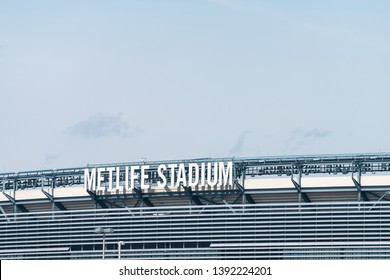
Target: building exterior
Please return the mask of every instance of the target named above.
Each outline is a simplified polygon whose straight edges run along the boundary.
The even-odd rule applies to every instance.
[[[390,154],[349,154],[281,157],[202,159],[155,162],[140,162],[90,166],[77,168],[0,174],[0,259],[114,259],[119,258],[152,259],[386,259],[390,257]]]

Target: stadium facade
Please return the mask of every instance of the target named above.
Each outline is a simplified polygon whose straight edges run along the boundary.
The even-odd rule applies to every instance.
[[[127,259],[351,259],[390,259],[390,154],[350,154],[346,155],[325,155],[280,157],[199,159],[156,162],[139,162],[88,166],[81,168],[60,169],[0,174],[0,259],[116,259],[120,256]]]

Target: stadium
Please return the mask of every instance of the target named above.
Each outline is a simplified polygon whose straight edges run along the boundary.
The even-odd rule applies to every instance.
[[[241,158],[209,158],[163,161],[147,161],[85,166],[85,167],[0,174],[0,259],[218,259],[385,259],[390,258],[390,202],[388,196],[390,189],[390,154],[340,154],[336,155],[323,155]]]

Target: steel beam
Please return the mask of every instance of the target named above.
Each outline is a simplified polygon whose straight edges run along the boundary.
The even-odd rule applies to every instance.
[[[310,203],[311,201],[307,194],[308,193],[302,192],[300,193],[301,197],[305,202]]]
[[[298,183],[294,178],[294,173],[291,173],[291,180],[295,188],[298,193],[299,197],[299,201],[301,201],[303,199],[304,202],[310,203],[311,201],[309,197],[306,193],[302,191],[301,183],[302,175],[302,166],[299,166]]]
[[[241,192],[243,200],[243,202],[246,202],[250,204],[256,204],[255,200],[253,199],[251,195],[246,193],[245,188],[239,184],[237,180],[235,180],[234,183],[238,188]],[[243,175],[244,178],[242,179],[245,180],[245,172]]]
[[[246,201],[250,204],[256,204],[255,200],[254,200],[250,194],[244,194],[245,196]]]
[[[142,198],[143,204],[144,202],[147,206],[151,207],[154,207],[154,205],[147,197],[143,196],[142,190],[138,188],[135,187],[134,190],[139,197],[141,200]]]
[[[3,207],[0,206],[0,210],[3,214],[5,219],[9,222],[11,222],[11,220],[8,216],[8,215],[3,208]]]
[[[358,192],[358,200],[361,201],[361,200],[365,201],[369,201],[369,200],[366,194],[361,188],[361,164],[359,163],[355,163],[355,162],[352,164],[358,168],[357,180],[354,175],[355,173],[353,168],[352,171],[351,177],[354,184]]]
[[[384,199],[384,197],[388,195],[390,191],[388,191],[384,193],[378,200],[378,202],[377,200],[374,204],[368,211],[371,211],[377,204],[378,203],[383,199]]]
[[[193,195],[193,193],[191,189],[191,187],[182,187],[186,190],[185,191],[189,198],[191,206],[193,201],[194,203],[195,201],[195,204],[199,205],[203,205],[199,198],[198,197],[198,196]]]
[[[303,165],[303,173],[308,175],[313,174],[349,174],[353,172],[356,163],[360,163],[362,172],[390,172],[390,154],[335,154],[333,155],[319,155],[272,157],[238,158],[208,158],[166,161],[159,161],[115,163],[109,165],[113,167],[120,167],[149,164],[150,168],[149,172],[155,172],[160,164],[176,164],[193,162],[198,164],[212,162],[233,162],[234,179],[237,179],[236,172],[241,176],[246,173],[248,175],[256,176],[278,175],[289,176],[296,171],[296,165]],[[25,188],[36,188],[39,184],[50,187],[56,186],[66,186],[74,184],[84,185],[84,168],[91,168],[106,167],[108,164],[95,164],[83,167],[51,170],[43,170],[8,173],[4,173],[0,174],[0,185],[3,189],[11,189],[13,181],[19,182],[15,190],[22,186]],[[365,197],[364,193],[360,195],[364,201]]]
[[[237,200],[238,201],[241,197],[242,199],[243,193],[240,193],[236,199],[234,200],[232,204],[236,204]]]
[[[100,207],[105,209],[109,208],[103,200],[98,199],[96,193],[93,192],[89,190],[87,190],[87,192],[91,197]]]
[[[373,192],[366,191],[366,192],[364,193],[369,194],[376,197],[377,198],[379,198],[379,200],[390,201],[390,199],[385,198],[385,197],[389,192],[390,191],[386,191],[382,196],[377,194]]]
[[[217,196],[217,194],[215,194],[210,198],[212,199],[208,199],[204,197],[200,196],[198,196],[200,200],[201,199],[202,199],[206,201],[207,202],[206,206],[207,205],[213,204],[218,205],[218,203],[214,201],[214,198],[218,197]]]
[[[59,210],[63,210],[63,211],[67,210],[65,206],[60,202],[56,202],[53,196],[48,193],[42,189],[41,190],[45,195]]]
[[[29,212],[27,208],[22,204],[17,204],[14,198],[4,192],[3,191],[4,196],[15,206],[22,212]]]

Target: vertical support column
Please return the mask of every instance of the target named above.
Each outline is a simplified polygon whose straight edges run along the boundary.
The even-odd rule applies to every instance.
[[[298,202],[301,203],[303,199],[304,202],[311,202],[311,201],[308,195],[304,192],[302,192],[301,181],[302,183],[302,164],[298,164],[294,165],[294,163],[291,168],[292,168],[291,176],[291,180],[298,193]],[[294,168],[297,167],[298,167],[298,180],[297,182],[294,178]]]
[[[357,179],[359,187],[358,200],[360,202],[362,198],[361,183],[361,167],[359,164],[358,175],[358,181]]]
[[[242,204],[246,204],[245,186],[246,174],[246,168],[244,167],[242,171],[242,187],[244,191],[244,194],[242,196]]]
[[[51,192],[51,196],[54,198],[54,194],[55,182],[56,179],[55,176],[52,176]],[[55,206],[54,199],[52,201],[52,212],[54,212],[55,208]]]
[[[299,168],[299,174],[298,181],[299,187],[300,185],[302,189],[302,165],[300,165]],[[299,202],[303,201],[302,200],[302,191],[300,191],[299,194]]]
[[[366,193],[361,190],[361,178],[362,174],[361,163],[359,162],[353,162],[352,165],[352,180],[358,192],[358,202],[362,201],[369,201],[368,197],[367,197]],[[357,178],[355,178],[355,172],[357,172]],[[354,169],[357,168],[357,170]]]
[[[301,165],[296,164],[292,164],[291,167],[291,180],[298,193],[298,202],[300,203],[302,202],[301,185],[302,170]],[[294,177],[294,172],[297,167],[298,169],[298,176],[297,181]]]
[[[16,199],[17,180],[16,178],[13,182],[13,199],[15,203],[14,204],[14,214],[18,213],[17,212]]]

